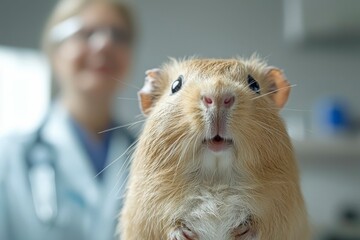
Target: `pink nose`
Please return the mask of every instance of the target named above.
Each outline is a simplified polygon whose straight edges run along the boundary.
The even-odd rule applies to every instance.
[[[224,95],[224,96],[220,98],[220,105],[219,107],[229,108],[234,104],[235,98],[233,95]],[[210,107],[216,105],[216,101],[214,97],[209,95],[204,95],[206,96],[202,96],[202,101],[205,107]]]

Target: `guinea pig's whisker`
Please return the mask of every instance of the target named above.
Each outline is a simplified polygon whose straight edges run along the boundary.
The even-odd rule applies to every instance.
[[[258,126],[262,128],[266,131],[272,134],[279,136],[278,141],[281,145],[287,148],[291,151],[290,146],[283,141],[285,140],[281,140],[284,138],[284,133],[283,133],[271,126],[263,122],[260,123],[259,121],[254,121],[254,123],[258,125]]]
[[[131,123],[119,126],[108,129],[98,132],[98,134],[100,134],[108,132],[119,129],[126,127],[131,127],[136,124],[141,123],[145,121],[145,120],[146,119],[142,120]]]
[[[170,152],[169,153],[170,158],[172,158],[175,154],[178,151],[176,151],[179,146],[180,145],[177,145],[179,141],[179,139],[183,137],[184,135],[183,133],[177,140],[173,142],[169,149]],[[181,157],[182,159],[182,155],[178,156],[178,162],[176,167],[176,171],[178,169],[180,162]]]
[[[129,169],[131,162],[129,158],[128,158],[126,162],[127,163],[124,163],[122,167],[119,170],[117,174],[118,179],[119,179],[116,184],[113,189],[115,189],[119,183],[121,179],[122,178],[119,178],[119,176],[120,172],[124,170],[125,169]],[[116,196],[117,196],[119,192],[127,182],[128,178],[129,178],[129,174],[127,174],[124,180],[121,184],[119,188],[120,190],[118,190],[115,195]]]
[[[110,167],[118,161],[123,155],[123,154],[121,155],[111,162],[106,166],[99,172],[93,177],[96,178],[108,168]]]
[[[114,196],[118,199],[121,199],[125,197],[124,195],[120,196],[118,196],[120,192],[124,187],[124,185],[128,182],[129,176],[130,175],[127,175],[123,182],[121,184],[118,188],[119,189],[115,192]],[[115,188],[111,191],[113,192],[116,188],[116,186],[113,187]]]
[[[167,149],[165,154],[167,157],[167,158],[171,159],[175,157],[179,158],[177,163],[175,172],[177,172],[179,165],[181,161],[180,160],[182,157],[182,155],[178,156],[176,156],[177,151],[178,153],[178,148],[180,148],[178,144],[179,140],[185,136],[184,132],[183,134],[179,136],[177,140],[172,143]],[[175,177],[175,175],[173,179],[174,181]]]
[[[193,160],[192,158],[193,164],[194,167],[195,163],[195,150],[196,149],[192,148],[192,154],[193,152],[192,156]],[[200,135],[198,134],[195,139],[194,144],[198,144],[198,142],[200,139]]]
[[[128,176],[126,176],[125,179],[123,179],[119,177],[118,178],[116,181],[116,182],[111,190],[109,194],[110,195],[116,196],[118,194],[114,194],[115,190],[119,185],[122,181],[123,183],[126,182],[128,180]],[[129,167],[129,164],[127,163],[122,164],[124,165],[121,168],[121,169],[125,167],[123,167],[125,165],[127,166],[124,168],[127,168]],[[121,170],[117,171],[120,172],[121,172]],[[116,192],[118,192],[117,190]]]
[[[117,78],[113,77],[112,78],[112,79],[117,81],[122,84],[126,86],[131,87],[137,90],[140,90],[141,88],[137,86],[127,83]]]
[[[143,120],[140,120],[131,124],[128,128],[128,129],[132,129],[135,125],[136,127],[136,124],[142,123],[146,121],[146,119],[141,119]]]
[[[138,101],[138,99],[136,98],[127,98],[121,97],[117,97],[117,99],[121,100],[125,100]]]
[[[122,180],[123,180],[119,188],[114,195],[116,197],[119,193],[121,189],[123,189],[124,184],[126,184],[128,180],[129,176],[129,173],[125,178],[125,179],[120,178],[120,173],[126,171],[124,170],[129,169],[131,162],[130,158],[132,157],[132,153],[131,155],[130,152],[134,150],[135,148],[135,146],[138,141],[137,139],[133,144],[131,144],[127,150],[125,151],[129,153],[127,157],[123,164],[122,165],[119,169],[116,175],[116,178],[118,178],[114,186],[110,192],[110,195],[114,193],[115,190],[121,181]],[[121,198],[120,196],[119,198]]]
[[[292,111],[307,112],[314,112],[311,110],[302,109],[286,108],[279,108],[273,107],[275,108],[270,107],[268,108],[256,108],[259,109],[263,109],[268,110],[266,109],[277,110],[288,111]]]
[[[291,88],[296,86],[298,85],[294,84],[292,85],[291,85],[284,87],[276,89],[272,91],[268,92],[264,94],[262,94],[258,96],[251,99],[249,100],[253,100],[264,97],[271,94],[279,91],[283,89]]]
[[[279,136],[280,137],[284,136],[282,135],[284,134],[273,127],[263,122],[255,121],[253,121],[253,123],[262,128],[268,132],[272,134],[275,134]]]
[[[99,176],[99,175],[114,164],[121,159],[124,155],[128,153],[131,148],[135,146],[135,144],[139,141],[137,140],[133,142],[121,155],[111,162],[106,166],[99,172],[93,177],[95,178]]]
[[[144,115],[142,114],[143,113],[139,114],[134,117],[135,119],[139,119],[140,118],[145,119]]]
[[[250,83],[246,85],[245,88],[246,89],[247,89],[254,83]]]
[[[135,149],[135,147],[138,141],[138,139],[132,143],[129,147],[127,147],[129,148],[124,151],[127,152],[127,156],[128,155],[126,159],[119,170],[118,171],[116,175],[116,177],[119,177],[121,172],[126,169],[130,164],[131,163],[130,159],[132,156],[131,152],[132,153],[133,153]],[[124,168],[124,166],[126,166],[125,169]]]
[[[178,160],[177,168],[177,170],[179,166],[181,162],[181,161],[184,157],[185,154],[187,154],[187,152],[191,143],[193,142],[189,141],[188,141],[185,148],[181,148],[184,150],[180,152],[182,153],[181,154]],[[182,138],[186,135],[184,134],[180,137]]]
[[[278,110],[288,111],[292,111],[305,112],[314,112],[312,110],[300,109],[286,108],[282,108]]]
[[[276,134],[281,137],[281,136],[285,135],[284,134],[270,125],[267,124],[263,122],[255,121],[254,122],[254,123],[266,130],[271,133]]]

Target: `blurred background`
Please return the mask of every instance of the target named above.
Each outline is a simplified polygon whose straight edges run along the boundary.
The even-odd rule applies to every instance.
[[[159,66],[170,57],[179,58],[196,55],[202,57],[224,58],[238,56],[248,57],[255,52],[266,59],[269,64],[283,69],[291,83],[297,85],[292,90],[290,100],[282,112],[295,146],[301,171],[302,186],[315,234],[315,239],[360,239],[360,102],[359,98],[360,82],[360,0],[275,0],[271,1],[255,0],[250,1],[228,0],[185,0],[179,1],[157,0],[152,1],[140,0],[132,0],[131,4],[137,17],[138,35],[135,62],[131,76],[133,83],[119,97],[130,99],[119,99],[115,110],[128,113],[123,121],[130,123],[136,121],[135,116],[139,114],[138,104],[135,100],[137,90],[142,86],[145,70]],[[0,6],[0,136],[15,131],[21,131],[31,128],[42,118],[50,102],[50,82],[51,74],[42,55],[38,50],[42,29],[51,9],[55,5],[55,0],[2,0]],[[132,130],[137,133],[141,126],[136,125]]]

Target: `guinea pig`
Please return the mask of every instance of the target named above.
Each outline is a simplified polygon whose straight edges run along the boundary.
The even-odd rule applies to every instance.
[[[299,184],[299,176],[292,145],[279,112],[288,99],[291,87],[280,69],[269,66],[255,56],[249,59],[199,59],[171,60],[160,68],[147,71],[144,87],[139,91],[140,107],[147,118],[134,153],[126,194],[118,228],[122,240],[266,240],[309,240],[309,228],[306,210]]]

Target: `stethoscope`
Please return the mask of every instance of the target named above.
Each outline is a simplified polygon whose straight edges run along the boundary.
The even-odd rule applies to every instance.
[[[57,153],[54,147],[49,143],[43,139],[42,135],[43,129],[48,119],[47,115],[42,123],[38,128],[34,134],[34,137],[25,150],[25,158],[29,183],[36,216],[41,222],[49,225],[54,223],[58,214],[58,210],[56,184],[56,173]]]
[[[56,167],[58,154],[52,144],[44,140],[43,135],[42,137],[44,127],[48,120],[50,113],[48,112],[43,121],[35,132],[32,141],[27,146],[25,150],[25,158],[28,175],[28,179],[32,196],[32,198],[36,216],[42,223],[50,225],[54,224],[58,215],[58,206],[57,189],[56,178],[57,174]],[[125,129],[119,129],[121,133],[125,136],[129,143],[132,144],[135,140],[131,133]]]

